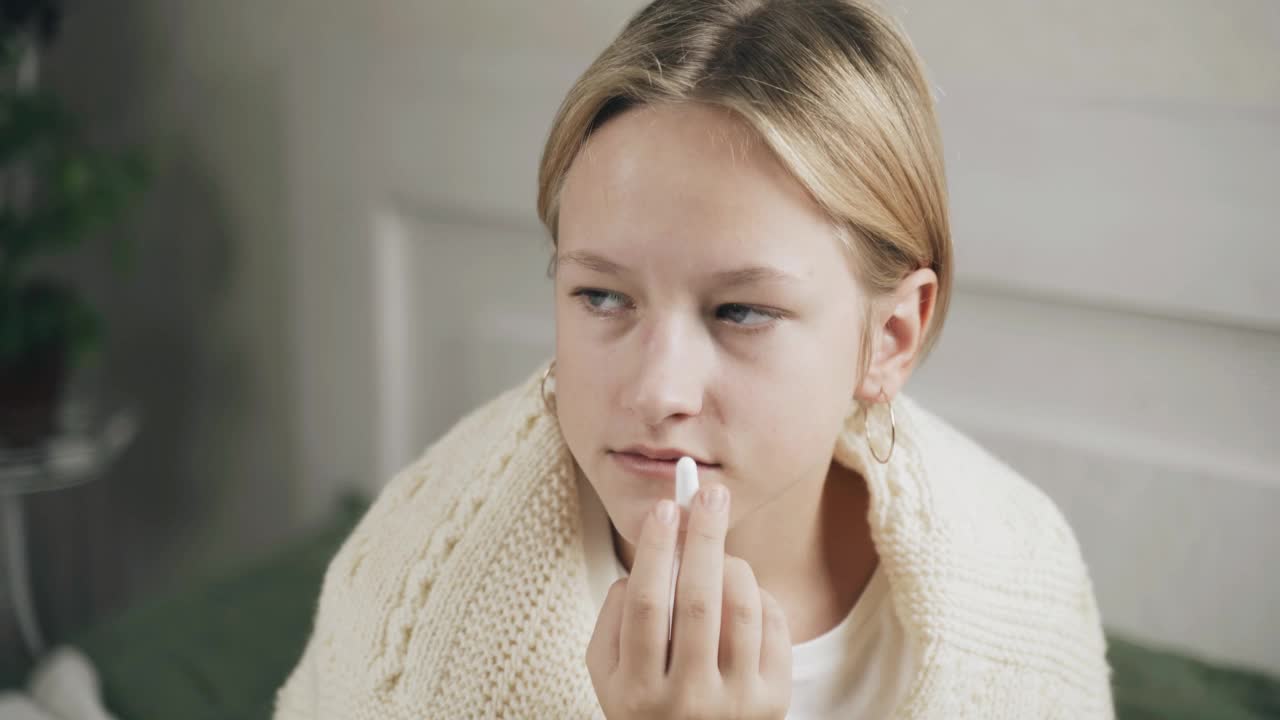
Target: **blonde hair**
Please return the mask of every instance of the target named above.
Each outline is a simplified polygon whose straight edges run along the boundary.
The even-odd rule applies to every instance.
[[[539,168],[538,213],[557,246],[559,197],[569,167],[593,131],[618,114],[634,106],[695,101],[729,109],[745,120],[831,217],[838,236],[852,256],[858,280],[872,297],[890,292],[911,272],[927,266],[939,277],[935,310],[917,359],[924,359],[936,342],[948,307],[952,281],[952,255],[941,144],[932,100],[920,60],[903,32],[884,14],[863,0],[656,0],[637,13],[567,93],[553,124]],[[869,307],[858,375],[860,381],[871,357]]]

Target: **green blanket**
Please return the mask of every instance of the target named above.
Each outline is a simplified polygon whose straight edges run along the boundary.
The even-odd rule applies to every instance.
[[[122,720],[269,720],[274,692],[292,668],[309,633],[315,602],[327,563],[367,506],[360,499],[349,499],[322,530],[236,574],[136,609],[72,640],[92,658],[101,673],[105,704]],[[1262,674],[1216,666],[1111,636],[1109,642],[1119,720],[1256,720],[1280,717],[1280,680]]]
[[[92,659],[101,676],[105,704],[121,720],[229,720],[270,719],[274,693],[298,659],[310,629],[315,603],[327,564],[364,511],[366,502],[354,498],[346,500],[324,528],[236,574],[133,610],[72,640]]]

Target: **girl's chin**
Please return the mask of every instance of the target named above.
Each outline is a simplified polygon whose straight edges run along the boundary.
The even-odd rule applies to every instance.
[[[621,518],[611,518],[616,533],[629,544],[634,545],[638,542],[648,512],[648,508],[641,508],[633,503],[634,507],[628,507]]]

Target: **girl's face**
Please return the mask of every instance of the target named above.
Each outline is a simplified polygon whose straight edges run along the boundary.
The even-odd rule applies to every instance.
[[[658,499],[673,496],[675,458],[686,454],[698,459],[701,479],[726,483],[733,495],[731,524],[804,484],[825,481],[838,432],[853,400],[865,301],[828,217],[750,129],[728,111],[692,104],[635,108],[611,120],[593,135],[569,171],[562,192],[556,269],[556,400],[560,424],[569,449],[601,498],[618,532],[631,544],[637,540],[644,515]]]

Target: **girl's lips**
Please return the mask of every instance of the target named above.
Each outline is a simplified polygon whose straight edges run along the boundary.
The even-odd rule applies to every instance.
[[[674,484],[675,478],[675,468],[677,459],[663,460],[653,459],[645,456],[632,453],[610,452],[610,456],[625,470],[633,474],[660,480],[667,480]],[[720,465],[705,465],[699,462],[698,467],[699,473],[717,471]]]

